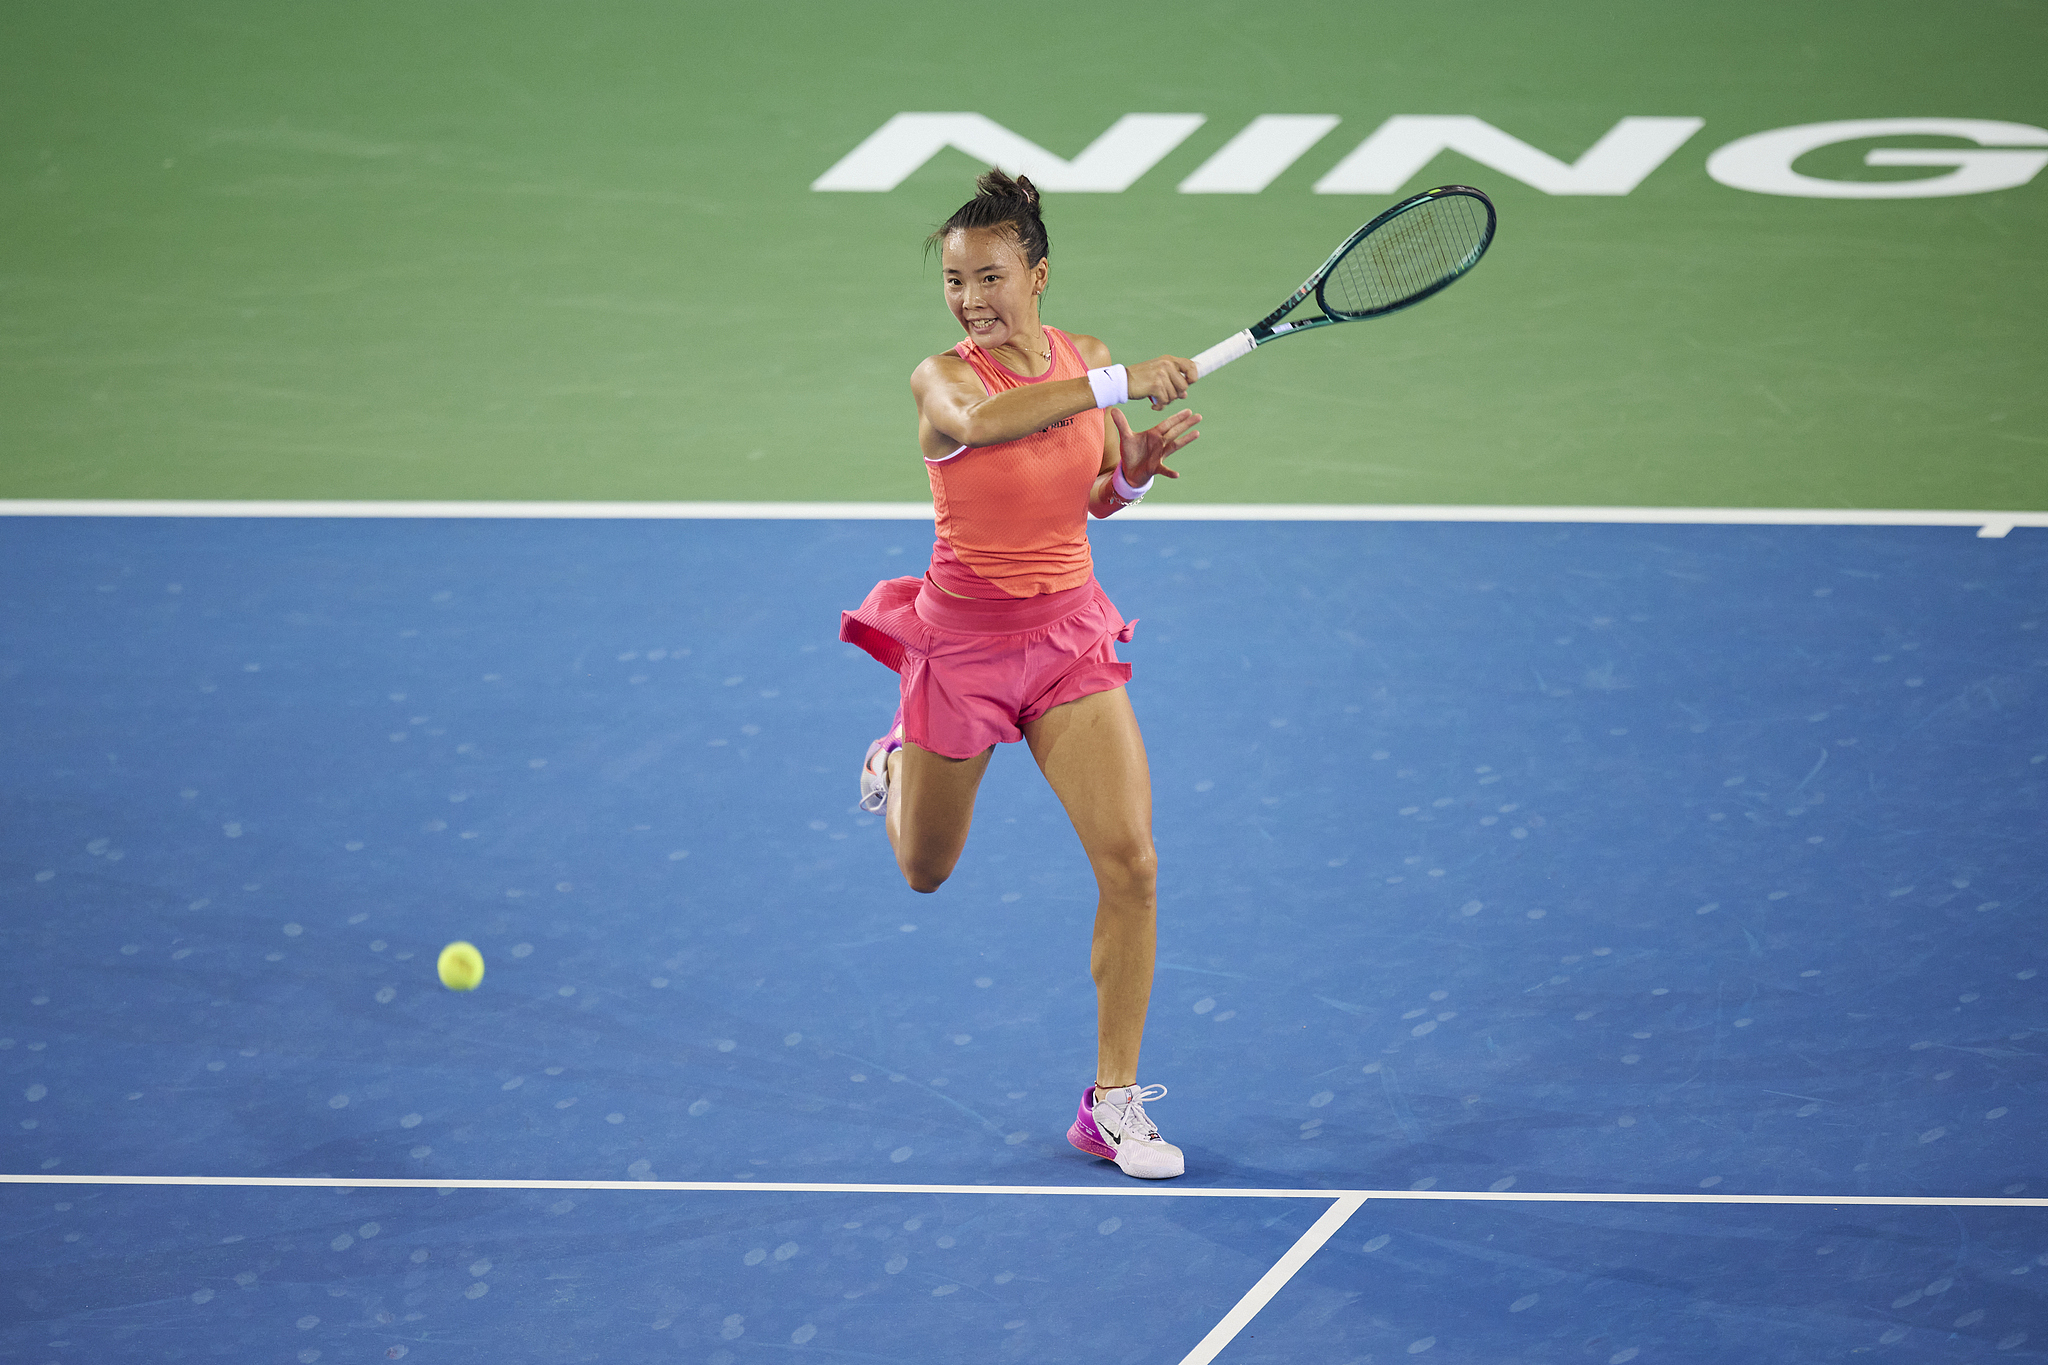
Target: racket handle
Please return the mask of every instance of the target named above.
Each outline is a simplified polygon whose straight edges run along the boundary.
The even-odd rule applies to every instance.
[[[1250,329],[1246,329],[1193,357],[1198,378],[1205,377],[1229,363],[1251,353],[1255,346]]]

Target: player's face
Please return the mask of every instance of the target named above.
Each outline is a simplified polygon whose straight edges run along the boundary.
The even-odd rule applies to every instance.
[[[993,349],[1024,333],[1037,335],[1037,299],[1047,276],[1047,262],[1028,267],[1012,234],[999,229],[956,230],[944,239],[941,256],[943,281],[948,306],[969,337],[984,349]]]

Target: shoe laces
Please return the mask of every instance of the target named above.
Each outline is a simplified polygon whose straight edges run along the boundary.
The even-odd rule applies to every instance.
[[[883,747],[883,742],[879,741],[871,747],[863,763],[863,778],[859,806],[870,813],[880,813],[887,804],[888,779],[887,760],[893,750]]]
[[[1135,1135],[1147,1140],[1158,1140],[1160,1136],[1157,1128],[1144,1109],[1144,1104],[1165,1097],[1169,1092],[1164,1084],[1132,1088],[1131,1098],[1126,1102],[1111,1101],[1111,1108],[1117,1111],[1127,1137]]]

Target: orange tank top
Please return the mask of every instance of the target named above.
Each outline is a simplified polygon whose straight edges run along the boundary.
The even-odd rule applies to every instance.
[[[1086,530],[1088,501],[1103,460],[1104,413],[1091,409],[1018,439],[979,448],[964,447],[941,459],[926,461],[933,497],[937,537],[929,576],[935,584],[955,595],[976,598],[1025,598],[1075,588],[1091,580],[1092,564]],[[1087,369],[1068,335],[1045,326],[1053,351],[1051,367],[1042,375],[1029,379],[1008,369],[970,341],[963,340],[953,351],[977,373],[989,395],[1028,385],[1086,377]]]

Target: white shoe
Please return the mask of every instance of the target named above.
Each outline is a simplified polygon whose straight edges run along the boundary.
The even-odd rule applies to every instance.
[[[1067,1135],[1072,1146],[1115,1162],[1126,1175],[1146,1179],[1163,1179],[1181,1176],[1186,1171],[1182,1150],[1163,1140],[1143,1105],[1169,1093],[1164,1085],[1122,1087],[1097,1094],[1092,1084],[1084,1094],[1075,1122]]]
[[[900,717],[887,734],[871,743],[864,758],[860,780],[859,806],[866,812],[879,814],[886,808],[889,782],[888,756],[902,746],[902,727]]]

